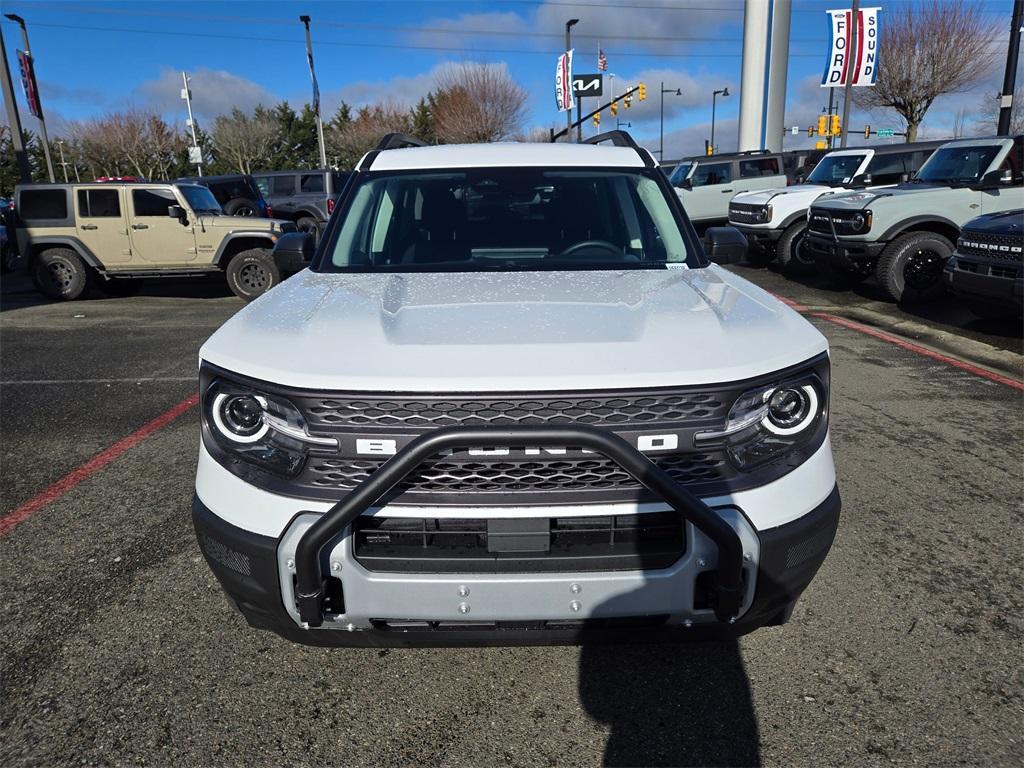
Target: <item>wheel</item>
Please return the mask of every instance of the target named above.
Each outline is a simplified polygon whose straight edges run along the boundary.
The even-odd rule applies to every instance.
[[[942,274],[944,266],[953,253],[953,244],[943,236],[930,232],[912,232],[897,238],[883,250],[876,267],[876,274],[879,284],[894,302],[921,302],[934,300],[943,294]]]
[[[269,250],[257,248],[240,252],[231,259],[226,270],[226,276],[229,287],[235,295],[246,301],[252,301],[281,282],[280,270],[274,261]]]
[[[805,219],[791,225],[783,233],[776,244],[777,262],[788,275],[804,275],[813,273],[816,263],[812,253],[802,248],[807,226]]]
[[[134,295],[140,291],[144,283],[142,279],[134,278],[116,277],[103,280],[98,280],[96,283],[97,288],[106,295],[114,297],[125,297]]]
[[[35,258],[32,270],[32,279],[37,290],[48,298],[60,301],[70,301],[80,298],[88,289],[90,275],[86,266],[80,257],[70,248],[51,248],[43,251]]]
[[[229,201],[223,207],[225,215],[253,217],[258,215],[258,207],[254,201],[244,198],[237,198]]]

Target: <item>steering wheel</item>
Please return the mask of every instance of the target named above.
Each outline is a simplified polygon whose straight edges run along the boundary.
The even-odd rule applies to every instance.
[[[599,248],[615,254],[619,256],[623,256],[623,250],[618,246],[606,241],[594,239],[577,242],[565,250],[558,256],[562,257],[575,256],[581,251],[592,248]]]

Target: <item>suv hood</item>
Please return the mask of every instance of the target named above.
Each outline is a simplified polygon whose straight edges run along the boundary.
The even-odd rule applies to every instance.
[[[1024,210],[1018,209],[1002,212],[989,214],[975,218],[964,225],[963,231],[1004,235],[1024,236]]]
[[[201,347],[200,358],[225,369],[266,381],[310,389],[404,392],[547,391],[672,386],[738,381],[800,363],[827,350],[825,338],[801,316],[769,294],[717,266],[701,269],[551,272],[354,274],[301,272],[238,312]]]
[[[827,198],[815,203],[815,207],[819,207],[838,210],[859,210],[870,207],[875,204],[877,200],[893,198],[895,203],[903,197],[923,194],[940,190],[950,189],[948,185],[916,183],[877,190],[867,190],[851,192],[845,192]]]
[[[733,198],[734,202],[749,204],[766,204],[776,198],[791,195],[805,196],[811,199],[815,199],[822,195],[836,190],[826,185],[808,184],[799,184],[788,187],[762,190],[752,192],[740,193]],[[846,191],[839,187],[838,191],[842,192]]]

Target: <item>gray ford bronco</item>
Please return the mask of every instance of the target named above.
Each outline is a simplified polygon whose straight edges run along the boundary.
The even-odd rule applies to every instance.
[[[143,279],[194,276],[223,272],[232,291],[239,297],[250,301],[281,282],[282,278],[306,265],[293,254],[288,260],[271,254],[278,237],[296,229],[293,223],[250,217],[226,216],[208,188],[190,183],[96,183],[22,185],[15,188],[17,244],[37,289],[51,300],[73,300],[84,296],[91,284],[113,296],[135,292]]]
[[[960,230],[968,221],[982,214],[996,213],[1024,207],[1024,192],[1022,170],[1022,136],[951,141],[938,148],[910,181],[886,190],[851,192],[817,200],[808,210],[808,233],[803,246],[825,273],[838,282],[860,280],[874,273],[880,285],[894,301],[919,301],[937,298],[943,291],[943,268],[953,252]]]

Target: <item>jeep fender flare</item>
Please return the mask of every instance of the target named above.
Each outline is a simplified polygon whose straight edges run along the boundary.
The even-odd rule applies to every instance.
[[[218,248],[213,259],[213,264],[222,269],[226,267],[229,257],[227,253],[231,244],[239,239],[254,240],[264,240],[268,250],[273,250],[276,240],[272,237],[272,233],[266,230],[257,230],[255,231],[239,231],[233,232],[225,236]]]
[[[878,237],[879,241],[888,242],[905,233],[913,230],[917,231],[929,229],[926,225],[934,225],[934,233],[946,236],[950,230],[959,233],[961,226],[944,217],[929,214],[916,216],[905,219],[892,226]],[[952,237],[955,245],[956,235]]]
[[[88,266],[101,272],[105,271],[103,264],[87,246],[76,237],[68,236],[47,236],[39,238],[30,238],[27,244],[29,265],[33,260],[38,252],[49,247],[68,247],[77,253]]]

